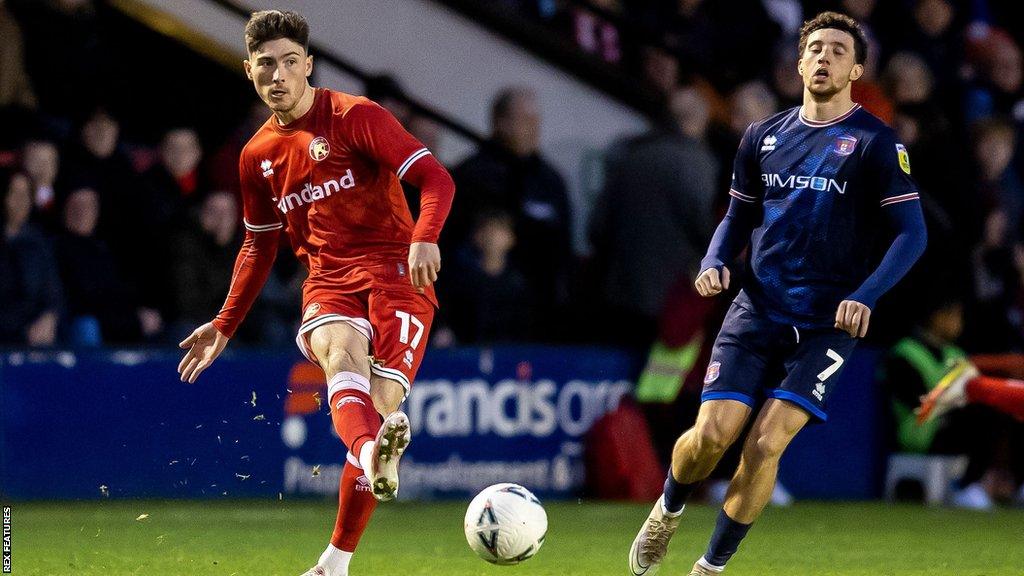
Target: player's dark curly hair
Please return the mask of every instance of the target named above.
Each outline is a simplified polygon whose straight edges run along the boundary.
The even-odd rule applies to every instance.
[[[299,14],[292,11],[264,10],[253,13],[245,28],[245,40],[247,49],[250,54],[256,51],[261,44],[268,41],[284,38],[291,40],[301,45],[308,53],[309,26],[305,19]]]
[[[823,29],[836,29],[850,34],[854,40],[854,54],[856,63],[863,65],[867,58],[868,45],[865,33],[856,20],[844,14],[831,11],[827,11],[818,14],[815,18],[804,22],[800,30],[799,41],[799,53],[801,58],[807,45],[809,36],[815,31]]]

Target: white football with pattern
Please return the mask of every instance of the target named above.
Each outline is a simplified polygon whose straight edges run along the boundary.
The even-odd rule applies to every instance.
[[[464,525],[467,541],[471,549],[483,559],[494,564],[505,565],[517,564],[535,555],[544,542],[547,530],[547,515],[539,500],[527,488],[511,483],[501,483],[485,488],[471,502],[466,513]]]

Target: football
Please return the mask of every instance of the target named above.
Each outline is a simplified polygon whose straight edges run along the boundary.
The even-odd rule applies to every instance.
[[[515,565],[534,556],[543,544],[547,530],[547,515],[539,500],[527,488],[511,483],[502,483],[490,486],[479,493],[470,503],[466,513],[464,525],[466,538],[471,549],[484,560],[499,565]]]

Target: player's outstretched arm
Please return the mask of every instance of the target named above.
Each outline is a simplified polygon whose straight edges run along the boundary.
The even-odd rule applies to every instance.
[[[211,322],[201,325],[179,344],[180,348],[187,350],[177,369],[182,382],[194,383],[200,374],[222,353],[228,342],[229,338],[220,333]]]

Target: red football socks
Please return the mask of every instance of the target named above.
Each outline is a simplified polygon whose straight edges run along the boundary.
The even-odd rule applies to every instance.
[[[343,372],[333,377],[328,385],[333,425],[338,435],[354,457],[358,460],[362,446],[366,441],[373,440],[380,427],[381,421],[369,393],[369,381],[357,373]]]
[[[363,533],[376,507],[377,502],[372,493],[371,487],[363,471],[357,467],[349,460],[345,464],[339,485],[339,508],[335,527],[331,540],[332,545],[345,552],[354,552]]]
[[[1024,380],[1005,379],[980,376],[968,382],[966,390],[968,402],[986,405],[1013,416],[1019,420],[1024,421]]]

